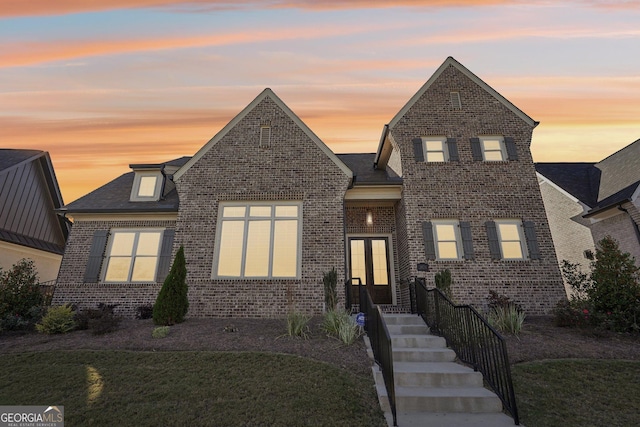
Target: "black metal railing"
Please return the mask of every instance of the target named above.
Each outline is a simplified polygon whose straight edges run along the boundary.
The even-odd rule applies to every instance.
[[[481,372],[487,385],[496,393],[501,400],[505,409],[514,419],[515,424],[519,426],[519,420],[507,351],[506,344],[502,336],[470,305],[456,305],[443,293],[437,288],[427,289],[424,278],[415,278],[413,282],[414,290],[416,311],[430,328],[432,332],[445,338],[448,347],[454,350],[460,361],[470,365],[477,371]]]
[[[370,341],[375,361],[381,369],[386,389],[393,418],[393,425],[397,427],[396,405],[393,366],[393,358],[391,337],[387,327],[383,319],[381,308],[373,303],[370,293],[366,286],[359,284],[358,290],[360,306],[360,311],[365,314],[365,330]],[[353,279],[358,281],[360,283],[360,279]]]

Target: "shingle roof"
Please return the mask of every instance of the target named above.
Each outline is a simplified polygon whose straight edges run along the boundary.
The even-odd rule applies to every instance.
[[[178,195],[175,189],[166,194],[164,198],[158,201],[140,202],[131,202],[130,198],[135,172],[128,172],[112,181],[60,209],[62,212],[73,213],[115,213],[138,212],[177,212],[179,205]],[[182,158],[171,160],[165,164],[175,166],[183,166],[191,157],[183,157]]]
[[[604,199],[599,202],[588,211],[585,217],[591,216],[599,212],[618,205],[627,201],[631,200],[633,195],[640,185],[640,181],[637,181],[614,194]]]
[[[393,174],[393,171],[388,168],[385,170],[376,169],[373,164],[377,153],[359,153],[355,154],[337,154],[338,158],[351,169],[354,175],[354,185],[378,185],[401,184],[403,179]]]
[[[44,152],[40,150],[20,149],[0,149],[0,171],[1,171],[18,164],[30,158],[42,153]]]
[[[595,206],[597,203],[600,178],[600,170],[595,167],[595,163],[535,163],[536,171],[589,207]]]

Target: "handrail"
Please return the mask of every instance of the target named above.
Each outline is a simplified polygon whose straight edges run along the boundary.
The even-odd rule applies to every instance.
[[[506,344],[502,336],[470,305],[455,305],[443,292],[436,288],[427,289],[424,278],[414,278],[410,285],[415,286],[415,305],[418,313],[430,328],[432,332],[445,338],[448,346],[453,349],[460,360],[472,366],[475,371],[481,372],[486,382],[501,400],[505,409],[514,419],[515,424],[519,426],[519,420],[507,351]]]
[[[353,283],[357,283],[358,288],[359,310],[365,314],[365,321],[364,328],[370,341],[375,361],[381,369],[388,397],[393,418],[393,425],[397,426],[396,404],[393,367],[393,358],[391,337],[387,327],[383,319],[381,308],[373,303],[370,293],[366,285],[362,285],[361,278],[353,278],[346,281],[347,299],[348,308],[351,308],[352,302],[351,288]]]

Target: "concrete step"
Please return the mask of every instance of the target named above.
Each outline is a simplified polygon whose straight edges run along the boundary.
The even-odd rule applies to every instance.
[[[397,421],[398,427],[514,427],[514,421],[511,417],[503,413],[413,413],[397,412]]]
[[[387,327],[391,336],[407,334],[429,334],[430,330],[428,326],[424,323],[421,325],[387,325]]]
[[[387,326],[394,325],[425,325],[424,321],[418,315],[412,314],[383,314],[384,320]]]
[[[487,389],[480,387],[447,387],[429,388],[407,387],[397,386],[395,390],[396,396],[396,407],[398,411],[405,412],[432,412],[455,413],[500,413],[502,410],[502,404],[499,398]]]
[[[396,387],[443,387],[447,388],[460,387],[483,387],[483,381],[482,374],[464,366],[451,362],[424,362],[420,363],[412,362],[394,362],[394,379]],[[383,381],[382,373],[378,371],[379,378],[375,379]]]
[[[403,335],[391,336],[392,346],[394,349],[403,348],[446,348],[446,342],[444,338],[432,335],[418,334],[405,334]]]
[[[394,363],[397,362],[451,362],[456,359],[456,355],[454,351],[448,348],[393,348],[393,357]]]

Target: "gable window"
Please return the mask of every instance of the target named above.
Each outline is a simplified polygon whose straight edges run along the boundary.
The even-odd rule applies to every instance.
[[[459,157],[456,140],[455,138],[437,137],[423,137],[414,139],[414,151],[416,162],[441,162],[458,161]]]
[[[518,219],[504,219],[502,220],[490,221],[486,223],[487,232],[489,240],[490,251],[493,259],[513,260],[536,259],[540,259],[540,254],[533,222],[527,221],[523,222]]]
[[[103,282],[154,282],[156,278],[156,273],[160,254],[162,231],[158,230],[113,230],[109,238],[104,267]]]
[[[220,207],[213,276],[219,278],[297,278],[300,274],[301,220],[302,209],[300,202],[254,202],[250,203],[221,203]]]
[[[484,136],[477,138],[470,138],[473,160],[478,161],[494,162],[509,161],[513,161],[518,160],[518,154],[517,147],[512,137],[492,136]]]
[[[260,139],[259,146],[262,148],[269,148],[270,146],[271,134],[271,126],[267,125],[262,125],[260,128]]]
[[[470,223],[453,219],[449,220],[436,220],[423,223],[423,233],[426,258],[430,260],[448,260],[473,259],[474,255]]]
[[[140,172],[136,171],[135,174],[130,199],[132,201],[156,201],[160,199],[160,194],[162,186],[162,176],[159,171],[151,172]]]

